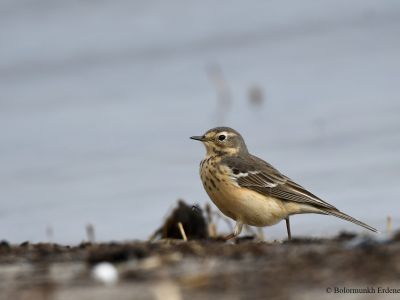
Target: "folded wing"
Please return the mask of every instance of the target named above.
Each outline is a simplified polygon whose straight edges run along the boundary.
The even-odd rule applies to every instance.
[[[223,162],[232,170],[232,178],[236,181],[239,186],[250,189],[262,194],[275,197],[282,200],[308,204],[322,208],[327,208],[336,210],[336,208],[313,194],[300,185],[296,183],[289,178],[282,174],[272,166],[266,162],[254,156],[250,156],[250,158],[243,159],[239,157],[233,159],[229,157],[225,158]]]

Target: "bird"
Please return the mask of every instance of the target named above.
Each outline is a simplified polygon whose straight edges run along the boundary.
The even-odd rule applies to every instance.
[[[202,142],[206,149],[206,156],[200,163],[200,177],[205,190],[213,202],[222,213],[236,222],[233,232],[224,238],[228,240],[239,236],[244,224],[258,227],[271,226],[276,224],[282,220],[286,220],[286,225],[288,240],[291,240],[291,232],[289,216],[297,214],[312,213],[334,216],[356,224],[374,232],[378,231],[374,228],[342,212],[332,205],[318,197],[283,174],[267,162],[249,153],[246,143],[239,132],[229,127],[214,127],[201,136],[192,136],[191,139]]]

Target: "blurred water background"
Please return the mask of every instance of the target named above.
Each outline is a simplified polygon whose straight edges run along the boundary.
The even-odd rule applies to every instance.
[[[386,216],[392,215],[395,227],[399,227],[400,192],[400,2],[395,0],[275,1],[132,1],[124,0],[108,1],[0,0],[0,238],[15,242],[48,240],[51,231],[55,242],[77,243],[85,239],[85,224],[94,224],[98,240],[145,239],[160,225],[164,216],[180,196],[190,203],[202,204],[209,201],[198,176],[198,165],[204,154],[204,147],[188,138],[217,125],[228,125],[240,131],[246,139],[249,149],[324,199],[346,212],[384,231]],[[332,217],[308,215],[291,217],[293,235],[332,235],[343,229],[362,230],[354,225]],[[264,230],[267,238],[284,238],[286,234],[284,222]]]

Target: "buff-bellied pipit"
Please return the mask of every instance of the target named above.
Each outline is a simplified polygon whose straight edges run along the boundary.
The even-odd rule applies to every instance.
[[[204,143],[207,152],[206,157],[200,162],[200,174],[203,185],[209,196],[222,213],[236,221],[235,231],[226,238],[231,238],[239,235],[244,224],[261,227],[274,225],[285,218],[289,240],[291,238],[289,216],[295,214],[312,213],[332,215],[354,223],[377,233],[376,229],[340,211],[335,207],[319,198],[281,173],[268,163],[249,153],[242,137],[238,132],[228,127],[219,127],[208,130],[203,136],[194,136],[190,138]]]

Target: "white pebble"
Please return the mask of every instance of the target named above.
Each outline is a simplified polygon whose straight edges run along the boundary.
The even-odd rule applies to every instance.
[[[116,268],[111,263],[105,262],[101,262],[103,263],[100,263],[95,266],[94,267],[92,271],[92,275],[94,279],[106,285],[114,285],[118,280],[118,272]]]

